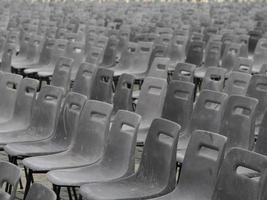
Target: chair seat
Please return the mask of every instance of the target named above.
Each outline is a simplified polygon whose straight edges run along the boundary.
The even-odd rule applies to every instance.
[[[130,178],[126,179],[128,180],[123,180],[116,182],[111,183],[113,184],[105,183],[98,183],[88,184],[81,186],[80,193],[84,198],[84,199],[97,200],[104,200],[109,199],[107,200],[124,199],[145,199],[160,196],[164,189],[159,186],[159,185],[155,183],[155,185],[148,184],[144,181],[139,181],[134,177]]]

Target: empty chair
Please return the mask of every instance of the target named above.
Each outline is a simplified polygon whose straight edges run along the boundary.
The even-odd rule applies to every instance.
[[[193,111],[194,93],[194,87],[195,89],[194,83],[181,81],[174,80],[169,83],[167,90],[165,101],[162,113],[162,117],[177,123],[181,126],[181,135],[188,127],[191,119],[192,109]]]
[[[250,74],[239,72],[234,72],[234,71],[229,74],[229,78],[225,81],[225,86],[223,90],[223,92],[227,93],[229,96],[232,95],[244,95],[244,97],[247,93],[247,90],[250,83],[250,80],[252,76]]]
[[[238,39],[238,41],[241,45],[240,52],[240,56],[242,57],[246,57],[247,59],[248,55],[248,51],[249,39],[249,35],[246,35],[246,32],[245,34],[241,34]]]
[[[193,200],[207,200],[211,199],[215,186],[217,178],[224,156],[224,151],[227,138],[218,134],[206,131],[200,130],[196,130],[192,135],[185,156],[182,169],[180,171],[180,175],[179,182],[175,189],[170,193],[164,196],[156,198],[154,199],[161,200],[184,200],[188,199]]]
[[[240,51],[241,45],[237,43],[227,43],[223,54],[222,57],[221,67],[226,69],[228,73],[229,72],[232,71],[234,67],[236,58],[240,56]]]
[[[86,183],[103,182],[112,181],[132,175],[134,173],[135,163],[135,159],[134,155],[135,149],[136,139],[139,123],[140,125],[141,117],[133,112],[119,110],[116,115],[109,133],[105,150],[104,154],[100,161],[95,164],[89,165],[84,167],[51,171],[48,174],[48,178],[50,182],[54,185],[62,187],[67,186],[80,186]],[[130,131],[123,127],[126,126],[131,127]],[[120,144],[118,147],[118,143]]]
[[[147,132],[154,118],[157,118],[161,116],[165,98],[167,89],[167,81],[163,79],[156,78],[150,77],[145,78],[145,79],[141,89],[140,94],[136,108],[135,112],[142,116],[142,120],[139,129],[137,139],[137,143],[141,145],[143,145],[147,134]]]
[[[267,75],[267,64],[263,64],[261,67],[259,72],[258,73],[260,74]]]
[[[160,57],[156,57],[153,61],[151,65],[150,69],[147,76],[161,78],[167,80],[168,74],[168,66],[169,58]]]
[[[26,198],[26,200],[56,200],[56,195],[53,191],[42,185],[38,183],[34,183],[31,187],[28,194]]]
[[[14,142],[34,141],[39,140],[45,139],[51,136],[56,126],[59,114],[63,93],[62,89],[52,86],[44,86],[41,90],[36,101],[35,101],[33,105],[30,126],[23,130],[18,130],[3,132],[1,132],[0,137],[0,144],[3,145]]]
[[[186,58],[185,62],[193,64],[197,66],[201,66],[203,58],[204,44],[202,41],[191,41],[189,45],[189,47]]]
[[[104,55],[103,48],[101,47],[92,46],[88,52],[87,56],[86,57],[85,61],[89,63],[94,64],[97,66],[99,66],[103,61],[103,57]]]
[[[259,199],[261,193],[262,185],[262,179],[266,178],[265,171],[267,167],[267,160],[265,156],[246,150],[239,148],[233,148],[227,155],[223,163],[216,183],[214,192],[211,199],[214,200],[246,200]],[[249,178],[239,173],[239,170],[243,168],[259,172],[259,176],[257,182],[255,179]]]
[[[52,135],[48,138],[40,141],[29,142],[17,143],[12,143],[5,146],[4,149],[7,154],[14,159],[18,157],[22,158],[27,157],[45,155],[49,154],[53,154],[65,151],[69,147],[76,132],[78,122],[79,122],[81,110],[82,110],[86,100],[86,96],[71,92],[66,96],[58,121],[57,126],[54,131]]]
[[[106,48],[104,52],[103,61],[101,64],[102,67],[111,67],[115,65],[116,64],[116,60],[117,50],[119,40],[115,36],[111,36],[108,41]]]
[[[103,68],[98,68],[96,72],[92,88],[91,96],[91,100],[92,99],[109,103],[113,102],[112,101],[112,94],[113,96],[112,90],[113,72],[112,70]]]
[[[249,53],[252,53],[253,54],[257,45],[258,41],[262,38],[263,32],[262,34],[262,30],[253,30],[248,33],[249,35],[249,43],[248,45],[249,49]]]
[[[234,71],[236,71],[250,74],[252,73],[253,61],[252,59],[242,57],[238,57],[238,59],[237,57],[234,65],[233,70]]]
[[[184,81],[193,82],[194,78],[194,72],[196,68],[197,67],[193,64],[187,63],[178,63],[176,67],[175,68],[174,72],[172,76],[172,79],[175,80]]]
[[[267,53],[267,39],[265,38],[263,38],[259,40],[255,49],[254,55],[253,60],[254,58],[254,63],[253,67],[252,72],[255,73],[259,72],[260,69],[263,64],[267,63],[266,57]]]
[[[206,74],[203,80],[201,87],[202,90],[205,89],[218,91],[222,91],[222,90],[224,86],[225,76],[226,70],[222,68],[216,67],[209,67],[207,70]]]
[[[0,68],[0,70],[6,72],[10,72],[12,71],[11,66],[11,62],[13,55],[15,52],[15,45],[13,44],[8,44],[5,51],[3,52]]]
[[[227,153],[231,147],[238,147],[251,150],[253,148],[254,144],[255,119],[255,114],[256,108],[258,104],[258,100],[254,98],[243,96],[239,96],[233,95],[229,97],[225,110],[224,115],[222,119],[221,126],[219,133],[227,137],[228,138],[226,148]]]
[[[204,62],[204,66],[207,67],[215,67],[219,65],[221,51],[221,47],[222,43],[220,42],[214,41],[210,41],[208,45],[206,50],[206,54]]]
[[[16,99],[18,94],[19,87],[22,79],[22,76],[14,74],[8,73],[0,73],[0,91],[1,95],[0,102],[0,123],[2,123],[11,119],[13,115],[15,106]]]
[[[116,181],[103,183],[105,182],[87,184],[82,186],[79,193],[86,199],[144,199],[151,198],[166,194],[174,189],[175,185],[175,157],[176,147],[179,135],[179,131],[180,127],[176,123],[162,119],[155,119],[152,123],[147,137],[142,156],[140,165],[137,171],[134,175]]]
[[[1,200],[15,200],[16,198],[17,187],[21,176],[21,170],[16,166],[10,163],[4,162],[0,162],[0,177],[1,187],[3,187],[3,184],[6,183],[11,188],[10,193],[2,191],[0,192],[0,196]]]
[[[225,107],[227,102],[228,95],[220,92],[207,90],[202,90],[197,100],[193,111],[191,120],[187,130],[182,134],[180,136],[178,144],[177,157],[177,161],[182,164],[184,156],[189,141],[191,137],[192,132],[196,130],[203,130],[212,132],[219,133],[221,125],[221,121],[223,116]]]
[[[109,130],[109,123],[112,110],[112,105],[107,103],[93,100],[88,100],[85,105],[81,113],[80,119],[77,125],[78,128],[69,148],[65,151],[57,154],[27,158],[23,160],[23,165],[28,169],[27,178],[27,183],[25,191],[26,195],[31,183],[33,173],[47,172],[52,170],[86,166],[95,163],[100,160],[103,155],[108,132]]]
[[[97,69],[98,68],[94,65],[89,63],[82,63],[76,75],[76,77],[73,84],[72,91],[75,92],[85,95],[89,99],[91,98],[92,86],[94,82],[95,76]]]
[[[113,99],[113,104],[114,108],[113,109],[113,113],[115,113],[119,110],[127,110],[132,111],[133,109],[132,95],[133,91],[135,77],[133,75],[127,74],[122,74],[119,79],[116,88]]]

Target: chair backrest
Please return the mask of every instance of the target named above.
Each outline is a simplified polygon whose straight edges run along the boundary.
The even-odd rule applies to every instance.
[[[230,148],[234,147],[238,147],[246,149],[251,149],[254,145],[255,118],[255,113],[258,102],[258,100],[254,98],[242,96],[233,95],[229,97],[228,102],[225,108],[224,116],[223,116],[221,125],[220,134],[224,135],[224,136],[228,137],[227,145],[226,147],[228,152]]]
[[[237,43],[227,43],[222,57],[222,61],[221,66],[227,70],[227,71],[231,71],[233,69],[235,62],[236,58],[239,57],[240,53],[240,51],[241,45]]]
[[[114,73],[112,70],[104,68],[98,68],[96,72],[96,73],[92,89],[91,98],[92,99],[109,103],[113,102],[112,101],[112,91],[113,73]]]
[[[92,46],[88,52],[87,56],[86,57],[85,61],[89,63],[94,64],[97,66],[98,66],[102,63],[104,54],[103,49],[104,48],[100,47]]]
[[[253,65],[253,60],[248,58],[240,57],[236,58],[236,60],[234,66],[233,71],[235,71],[251,74]]]
[[[256,118],[260,119],[263,115],[266,109],[267,105],[267,76],[265,75],[256,74],[254,75],[253,75],[250,81],[250,83],[247,90],[247,96],[249,96],[255,98],[259,100],[259,103],[257,107],[256,114]]]
[[[14,112],[15,104],[19,89],[20,84],[22,79],[22,76],[16,74],[6,73],[0,73],[0,90],[1,94],[0,103],[0,116],[3,118],[8,119],[6,120],[11,119],[12,116]]]
[[[193,64],[197,66],[200,66],[202,63],[204,47],[204,42],[202,41],[191,41],[189,45],[189,47],[186,58],[185,62]]]
[[[49,46],[52,46],[53,40],[50,39],[46,39],[44,42],[44,40],[40,38],[40,36],[34,34],[30,39],[29,46],[27,54],[27,59],[31,61],[39,62],[39,58],[41,57],[41,52],[43,52],[43,47],[49,44]],[[50,40],[51,40],[51,44],[50,45]]]
[[[181,126],[181,131],[184,131],[188,126],[191,119],[192,109],[193,111],[194,94],[194,90],[195,86],[193,83],[189,82],[179,81],[174,80],[169,83],[162,113],[162,117],[177,123]]]
[[[267,75],[267,64],[263,64],[260,69],[258,73],[260,74]]]
[[[36,129],[35,134],[46,136],[52,132],[55,128],[58,121],[58,117],[59,117],[62,100],[63,94],[64,93],[63,89],[53,86],[47,86],[49,85],[42,87],[33,108],[31,122],[31,128]]]
[[[222,68],[216,67],[209,67],[206,73],[201,86],[201,89],[205,89],[218,91],[222,91],[222,90],[224,86],[225,76],[226,70]]]
[[[120,177],[130,175],[134,173],[135,167],[135,150],[137,135],[138,130],[141,119],[139,115],[132,112],[127,111],[119,110],[116,114],[114,119],[109,133],[105,150],[101,163],[104,166],[109,166],[113,170],[115,174],[119,175]]]
[[[198,199],[204,200],[205,199],[211,199],[215,186],[217,178],[224,156],[225,145],[227,140],[227,138],[218,134],[206,131],[200,130],[196,130],[192,135],[184,157],[183,166],[180,172],[181,173],[178,184],[174,192],[176,196],[181,198]]]
[[[173,190],[175,186],[176,176],[176,152],[179,135],[180,130],[180,126],[177,124],[168,120],[158,118],[153,120],[146,139],[140,164],[138,170],[136,174],[136,178],[145,181],[149,184],[161,186],[162,190],[162,195],[167,193]]]
[[[19,56],[22,57],[26,57],[28,51],[30,39],[32,37],[32,33],[26,32],[24,32],[22,37],[21,40],[20,45]]]
[[[207,45],[205,58],[204,63],[204,65],[207,67],[215,67],[219,65],[219,63],[221,55],[221,49],[222,43],[220,42],[214,41],[212,41]]]
[[[52,56],[51,54],[50,65],[55,66],[57,62],[60,57],[64,56],[65,52],[67,47],[68,41],[64,39],[58,39],[55,41],[55,45],[54,45],[50,47],[47,48],[51,48]]]
[[[39,183],[33,183],[33,184],[30,189],[26,197],[26,200],[56,200],[56,194],[50,189],[44,186]]]
[[[73,64],[73,60],[72,58],[60,57],[57,62],[54,70],[51,82],[51,85],[58,87],[61,87],[64,91],[66,93],[69,91],[71,79],[71,72]]]
[[[187,63],[178,63],[173,74],[172,79],[175,80],[184,81],[193,82],[194,78],[194,72],[196,68],[197,67],[193,64]]]
[[[113,104],[114,106],[113,111],[114,113],[118,111],[119,110],[127,110],[132,111],[133,109],[132,100],[132,96],[134,84],[135,77],[133,75],[127,74],[122,74],[119,79],[113,99]]]
[[[157,78],[149,77],[146,77],[142,86],[139,98],[136,108],[136,113],[140,114],[142,117],[142,122],[147,122],[150,124],[154,118],[159,117],[161,116],[165,98],[167,89],[167,84],[166,80]]]
[[[0,162],[0,186],[3,187],[3,184],[6,183],[10,184],[12,186],[12,190],[9,198],[7,199],[11,200],[15,200],[16,196],[17,188],[19,181],[21,177],[21,172],[20,168],[10,163],[6,162]],[[7,195],[9,194],[4,194]]]
[[[11,66],[12,58],[16,50],[14,49],[16,48],[14,44],[8,44],[4,52],[3,52],[0,68],[1,71],[7,72],[11,72]]]
[[[186,54],[185,49],[187,43],[187,39],[189,39],[185,36],[174,36],[170,45],[167,51],[167,55],[170,59],[172,61],[178,61],[182,62],[185,58]]]
[[[167,80],[168,74],[168,66],[169,58],[157,57],[153,60],[153,61],[147,76],[160,78],[165,79]]]
[[[221,122],[224,112],[228,97],[228,95],[227,94],[215,91],[206,90],[202,90],[196,102],[196,104],[193,111],[192,116],[191,122],[189,128],[189,133],[191,133],[195,130],[203,130],[218,133],[220,129],[221,125]]]
[[[138,47],[137,43],[132,42],[128,42],[124,49],[122,51],[119,65],[121,68],[128,69],[134,64],[137,50],[137,45]]]
[[[91,97],[92,87],[95,77],[95,75],[97,68],[95,65],[88,63],[82,63],[76,75],[72,89],[73,92],[76,92],[87,96],[89,100]]]
[[[248,87],[250,83],[250,80],[252,76],[250,74],[238,72],[231,72],[229,76],[228,80],[226,80],[224,90],[223,88],[223,92],[227,93],[229,96],[232,95],[246,95]]]
[[[55,46],[56,42],[56,39],[52,38],[46,38],[43,45],[42,46],[40,53],[39,60],[39,64],[42,65],[48,65],[51,59],[52,55],[52,51]],[[39,42],[41,42],[41,38],[38,39],[40,39]],[[37,41],[36,38],[35,41]],[[39,49],[38,47],[37,49]],[[38,52],[37,53],[38,55]]]
[[[110,118],[112,111],[112,105],[107,103],[94,100],[87,100],[81,113],[80,118],[78,125],[77,133],[71,145],[70,150],[74,153],[88,157],[96,161],[100,159],[103,155],[106,143],[110,125]]]
[[[259,192],[261,188],[262,178],[267,167],[267,160],[265,156],[258,154],[254,152],[239,148],[233,148],[227,155],[223,163],[218,177],[213,195],[211,200],[246,200],[259,199]],[[250,178],[241,173],[243,167],[244,168],[255,171],[259,173],[259,180],[257,181],[252,178]]]
[[[111,36],[108,41],[106,48],[104,52],[103,60],[102,65],[105,66],[113,66],[116,62],[116,58],[117,50],[119,39],[117,37],[113,36]]]

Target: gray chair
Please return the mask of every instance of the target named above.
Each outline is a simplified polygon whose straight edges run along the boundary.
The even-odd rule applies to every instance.
[[[188,199],[193,200],[206,200],[211,199],[211,197],[215,188],[215,185],[217,178],[222,162],[224,158],[224,152],[227,139],[226,137],[208,131],[196,130],[192,135],[191,139],[188,146],[185,156],[182,169],[180,171],[179,177],[179,182],[175,189],[170,193],[166,195],[161,197],[155,198],[157,200],[184,200]]]
[[[55,128],[57,123],[61,105],[63,93],[62,89],[52,86],[44,86],[40,92],[37,99],[33,105],[31,118],[30,122],[30,126],[23,130],[18,130],[3,132],[1,132],[0,137],[0,145],[4,145],[9,143],[18,142],[31,141],[35,141],[45,139],[51,136]]]
[[[7,191],[1,191],[0,194],[0,199],[3,200],[15,200],[16,198],[17,187],[20,179],[21,177],[21,170],[16,166],[10,163],[4,162],[0,162],[0,184],[2,188],[5,183],[8,185],[6,187]]]
[[[265,111],[263,119],[261,124],[259,128],[259,132],[257,140],[255,146],[254,151],[257,153],[261,154],[265,156],[267,156],[267,144],[266,146],[267,140],[267,126],[266,128],[267,124],[267,112]]]
[[[86,166],[95,163],[99,161],[103,155],[110,123],[110,118],[112,111],[112,105],[107,103],[93,100],[88,100],[85,105],[81,113],[76,134],[69,147],[66,151],[59,153],[51,155],[33,157],[24,159],[23,164],[28,171],[27,176],[27,183],[25,191],[25,195],[27,192],[33,179],[33,173],[47,172],[51,170]]]
[[[156,57],[153,61],[147,76],[153,77],[160,78],[167,80],[168,74],[168,66],[169,58],[160,57]]]
[[[207,67],[207,71],[205,75],[205,76],[201,85],[201,90],[206,89],[208,90],[221,91],[223,90],[225,78],[226,70],[222,68],[216,67],[209,67],[208,69]]]
[[[223,90],[223,92],[227,93],[229,96],[232,95],[241,95],[245,96],[247,94],[247,90],[250,83],[250,80],[252,76],[250,74],[239,72],[231,72],[229,75],[228,81],[227,79],[225,82],[225,86]]]
[[[38,183],[34,183],[31,187],[28,194],[26,198],[26,200],[56,200],[56,196],[54,192],[46,187]]]
[[[10,72],[12,71],[11,66],[11,64],[12,58],[15,53],[15,48],[16,48],[14,44],[8,44],[5,51],[4,52],[2,56],[0,68],[0,70],[6,72]]]
[[[262,187],[263,179],[266,178],[267,160],[265,156],[246,150],[239,148],[233,148],[227,155],[223,163],[216,183],[214,192],[211,199],[214,200],[245,200],[260,199],[260,194]],[[242,174],[239,173],[239,169],[244,168],[255,171],[257,171],[259,174],[258,180],[246,177]]]
[[[191,41],[189,47],[186,58],[185,62],[188,63],[189,63],[193,64],[197,66],[201,66],[202,64],[203,56],[204,46],[204,42],[202,41]]]
[[[241,44],[235,43],[227,43],[223,54],[222,59],[221,67],[227,70],[227,72],[228,72],[232,71],[235,65],[235,60],[240,56],[240,52]]]
[[[94,65],[89,63],[82,63],[78,71],[75,79],[73,84],[72,91],[75,92],[85,95],[89,99],[90,99],[92,90],[94,88],[92,88],[94,81],[97,68],[98,67]]]
[[[155,197],[166,194],[174,189],[176,180],[175,177],[176,172],[175,167],[175,154],[180,128],[178,124],[164,119],[155,119],[152,123],[147,137],[142,156],[140,165],[136,173],[128,177],[116,181],[95,183],[88,184],[81,186],[80,195],[86,199],[102,199],[100,200],[109,199],[146,199]]]
[[[196,66],[192,64],[188,63],[178,63],[176,67],[175,68],[174,72],[172,76],[172,80],[186,81],[193,82],[194,78],[194,72],[196,68]]]
[[[236,71],[250,74],[252,73],[253,61],[252,59],[242,57],[238,57],[238,59],[237,57],[234,65],[233,70],[234,71]]]
[[[191,120],[188,129],[181,134],[179,139],[177,153],[177,160],[179,163],[183,163],[184,156],[190,139],[193,131],[198,130],[203,130],[218,133],[220,129],[221,125],[221,121],[223,116],[225,107],[227,102],[228,96],[227,94],[219,92],[207,90],[203,90],[200,94],[197,100],[193,111]]]
[[[138,145],[143,145],[149,128],[152,122],[155,118],[161,117],[163,107],[166,94],[167,90],[167,81],[163,79],[156,78],[150,77],[145,78],[145,79],[141,89],[140,96],[137,103],[135,112],[143,117],[142,118],[142,119],[138,133],[137,140]]]
[[[80,186],[87,183],[100,182],[105,182],[117,180],[131,175],[134,173],[135,165],[135,149],[137,133],[141,118],[140,116],[134,113],[127,111],[119,110],[116,115],[109,133],[105,150],[104,154],[100,161],[94,164],[83,167],[70,169],[66,169],[51,171],[47,174],[50,182],[57,186],[62,187],[69,187]],[[131,127],[130,131],[124,127]]]
[[[229,97],[225,110],[224,115],[222,119],[221,126],[219,133],[227,137],[228,138],[226,148],[227,153],[231,148],[236,147],[240,147],[240,148],[252,150],[254,143],[255,119],[256,108],[258,104],[258,100],[254,98],[249,97],[233,95]]]

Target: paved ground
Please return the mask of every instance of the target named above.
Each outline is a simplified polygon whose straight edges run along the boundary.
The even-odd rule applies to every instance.
[[[47,179],[45,174],[37,175],[39,174],[35,175],[34,176],[35,182],[42,183],[42,184],[48,186],[46,187],[52,188],[52,186],[51,184]],[[136,170],[139,164],[142,151],[142,150],[143,149],[138,147],[136,151]],[[19,200],[23,199],[24,190],[19,188],[18,187],[17,198]],[[62,187],[61,198],[61,199],[66,200],[68,200],[67,192],[65,188],[63,189]],[[8,161],[7,154],[6,156],[5,152],[0,152],[0,160],[3,161]],[[22,181],[24,187],[25,185],[25,176],[23,166],[22,166],[19,164],[23,172]]]

